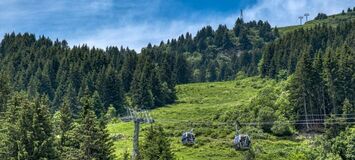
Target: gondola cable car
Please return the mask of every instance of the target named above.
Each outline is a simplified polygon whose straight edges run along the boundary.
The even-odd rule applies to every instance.
[[[248,134],[240,134],[238,129],[238,125],[240,126],[239,122],[237,122],[236,127],[236,133],[235,137],[233,141],[234,145],[234,148],[237,150],[249,150],[251,146],[251,139]]]
[[[185,145],[191,145],[195,144],[195,135],[193,133],[193,129],[190,129],[192,130],[183,133],[181,139],[182,144]]]

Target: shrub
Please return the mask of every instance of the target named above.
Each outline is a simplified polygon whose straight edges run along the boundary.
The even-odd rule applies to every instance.
[[[271,130],[275,135],[282,136],[288,136],[293,134],[294,132],[294,126],[289,122],[290,121],[283,116],[281,115],[279,116],[278,117],[278,118],[274,123],[271,129]]]

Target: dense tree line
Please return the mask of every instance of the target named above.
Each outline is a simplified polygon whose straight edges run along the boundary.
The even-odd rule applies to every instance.
[[[335,27],[323,25],[318,25],[309,29],[302,28],[287,34],[270,44],[265,46],[262,59],[260,63],[260,74],[264,77],[278,78],[282,75],[293,75],[289,86],[291,106],[293,105],[297,119],[309,122],[308,120],[326,118],[318,115],[340,114],[345,113],[354,114],[354,110],[344,109],[343,105],[347,103],[353,107],[355,103],[355,88],[354,84],[355,72],[355,54],[354,50],[355,28],[355,22],[344,22]],[[307,125],[302,127],[310,128],[311,126]]]
[[[119,113],[124,113],[124,106],[130,102],[137,107],[151,108],[174,102],[175,98],[175,84],[193,82],[232,80],[240,70],[248,75],[257,75],[257,63],[261,57],[261,48],[265,42],[270,42],[278,36],[277,29],[272,30],[268,22],[256,21],[245,23],[242,19],[238,19],[232,29],[228,29],[225,25],[221,25],[215,30],[207,26],[198,31],[194,38],[189,32],[175,39],[168,40],[167,44],[163,42],[158,46],[149,45],[142,49],[142,53],[138,54],[128,48],[108,47],[104,50],[96,48],[90,48],[86,45],[69,47],[66,41],[52,40],[43,36],[37,38],[32,34],[27,33],[21,34],[5,34],[0,47],[0,71],[8,75],[11,86],[18,91],[27,91],[30,97],[37,97],[43,95],[47,95],[51,106],[49,110],[54,111],[66,100],[77,117],[79,111],[78,104],[85,91],[92,94],[96,91],[103,105],[103,111],[106,111],[109,105],[113,105]]]
[[[257,65],[262,56],[261,49],[265,43],[270,42],[279,36],[278,29],[272,29],[268,22],[258,21],[251,21],[246,23],[241,19],[238,18],[233,28],[229,30],[226,25],[219,25],[215,31],[211,26],[207,26],[198,31],[194,37],[189,33],[180,36],[176,39],[169,40],[165,43],[163,42],[156,48],[163,52],[172,53],[176,53],[179,55],[178,59],[176,81],[178,83],[216,81],[230,80],[234,78],[239,71],[244,72],[248,75],[258,75]]]
[[[176,81],[175,77],[176,73],[185,75],[182,69],[176,70],[175,63],[184,63],[185,59],[181,60],[177,54],[164,52],[149,46],[139,54],[134,51],[127,48],[108,47],[104,50],[95,48],[90,48],[86,45],[69,47],[66,41],[53,41],[42,36],[36,39],[35,35],[26,33],[20,34],[11,33],[5,35],[1,43],[0,52],[0,72],[7,76],[11,87],[17,91],[26,91],[31,98],[46,95],[50,103],[50,110],[54,111],[66,101],[76,117],[81,109],[78,106],[80,99],[86,92],[90,94],[96,94],[103,105],[103,111],[106,111],[109,105],[113,105],[119,113],[124,113],[124,107],[126,104],[126,97],[132,97],[135,107],[143,107],[151,108],[174,102],[175,98],[175,92],[174,88]],[[1,102],[1,110],[4,110]],[[141,99],[142,96],[147,99]]]
[[[112,152],[112,142],[106,130],[106,122],[101,116],[97,117],[94,111],[95,104],[95,100],[94,96],[84,95],[80,101],[81,108],[79,117],[74,119],[71,111],[67,102],[61,107],[57,115],[59,120],[55,122],[49,110],[50,106],[47,96],[43,96],[35,98],[31,98],[24,92],[16,92],[11,94],[11,98],[7,100],[7,106],[2,118],[2,134],[0,144],[0,158],[5,160],[10,159],[30,160],[45,159],[96,159],[107,160],[114,159]]]

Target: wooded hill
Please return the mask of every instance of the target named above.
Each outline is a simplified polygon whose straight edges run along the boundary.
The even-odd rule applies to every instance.
[[[303,26],[289,27],[281,29],[276,28],[272,29],[268,22],[254,21],[246,23],[241,19],[237,19],[233,29],[228,29],[225,25],[221,25],[215,30],[209,25],[198,31],[194,37],[189,33],[155,46],[149,44],[138,54],[129,48],[107,47],[106,49],[90,48],[86,45],[69,47],[66,41],[52,40],[43,36],[37,37],[30,33],[19,34],[11,33],[4,36],[0,48],[0,121],[5,123],[0,128],[0,159],[53,159],[57,158],[64,159],[72,158],[81,159],[113,159],[111,141],[106,130],[106,123],[111,119],[125,114],[125,106],[143,109],[151,109],[175,102],[176,98],[175,85],[180,83],[223,81],[253,75],[260,75],[258,81],[264,81],[266,77],[286,85],[281,89],[267,87],[259,92],[243,109],[225,112],[225,116],[214,115],[215,121],[234,122],[240,117],[234,115],[244,114],[243,120],[256,120],[260,123],[272,120],[272,124],[259,125],[260,132],[271,133],[279,136],[293,134],[293,127],[306,131],[326,128],[323,121],[328,121],[327,138],[337,142],[336,137],[354,122],[355,107],[355,31],[354,10],[350,9],[345,13],[329,17],[320,13],[314,22],[310,21]],[[347,138],[345,142],[341,142],[333,152],[344,158],[352,159],[354,155],[349,146],[351,138]],[[289,121],[300,122],[296,126]],[[315,119],[322,119],[313,125]],[[330,19],[342,19],[338,22]],[[253,89],[262,88],[254,85]],[[173,155],[167,151],[169,157]],[[146,154],[152,153],[149,149]],[[337,125],[341,123],[349,125]]]

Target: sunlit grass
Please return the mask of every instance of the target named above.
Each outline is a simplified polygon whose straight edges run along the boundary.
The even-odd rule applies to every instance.
[[[170,136],[173,151],[178,159],[195,160],[206,160],[211,159],[220,160],[243,159],[247,156],[251,156],[250,151],[235,151],[232,145],[232,141],[235,131],[233,126],[224,126],[214,121],[214,117],[228,111],[235,110],[240,106],[249,104],[252,97],[256,95],[258,91],[267,86],[274,86],[278,85],[275,81],[263,79],[258,77],[250,77],[234,81],[203,83],[196,83],[176,86],[178,99],[176,103],[174,104],[159,108],[151,111],[151,115],[155,119],[157,124],[163,125],[166,131]],[[285,159],[290,159],[289,157],[297,157],[301,160],[304,156],[302,152],[297,151],[300,149],[308,146],[303,140],[283,139],[270,135],[268,139],[253,139],[253,151],[258,159]],[[119,122],[121,123],[110,124],[109,129],[110,133],[115,134],[119,133],[123,135],[123,138],[115,142],[115,152],[118,157],[122,157],[123,153],[127,151],[131,153],[133,129],[133,123],[129,123]],[[197,136],[197,142],[195,146],[187,147],[180,144],[180,136],[182,132],[190,129],[193,128]],[[149,124],[144,124],[141,134],[141,138],[143,138],[144,130]],[[204,122],[208,123],[201,125],[194,125],[193,122]],[[208,122],[213,122],[210,125]]]

